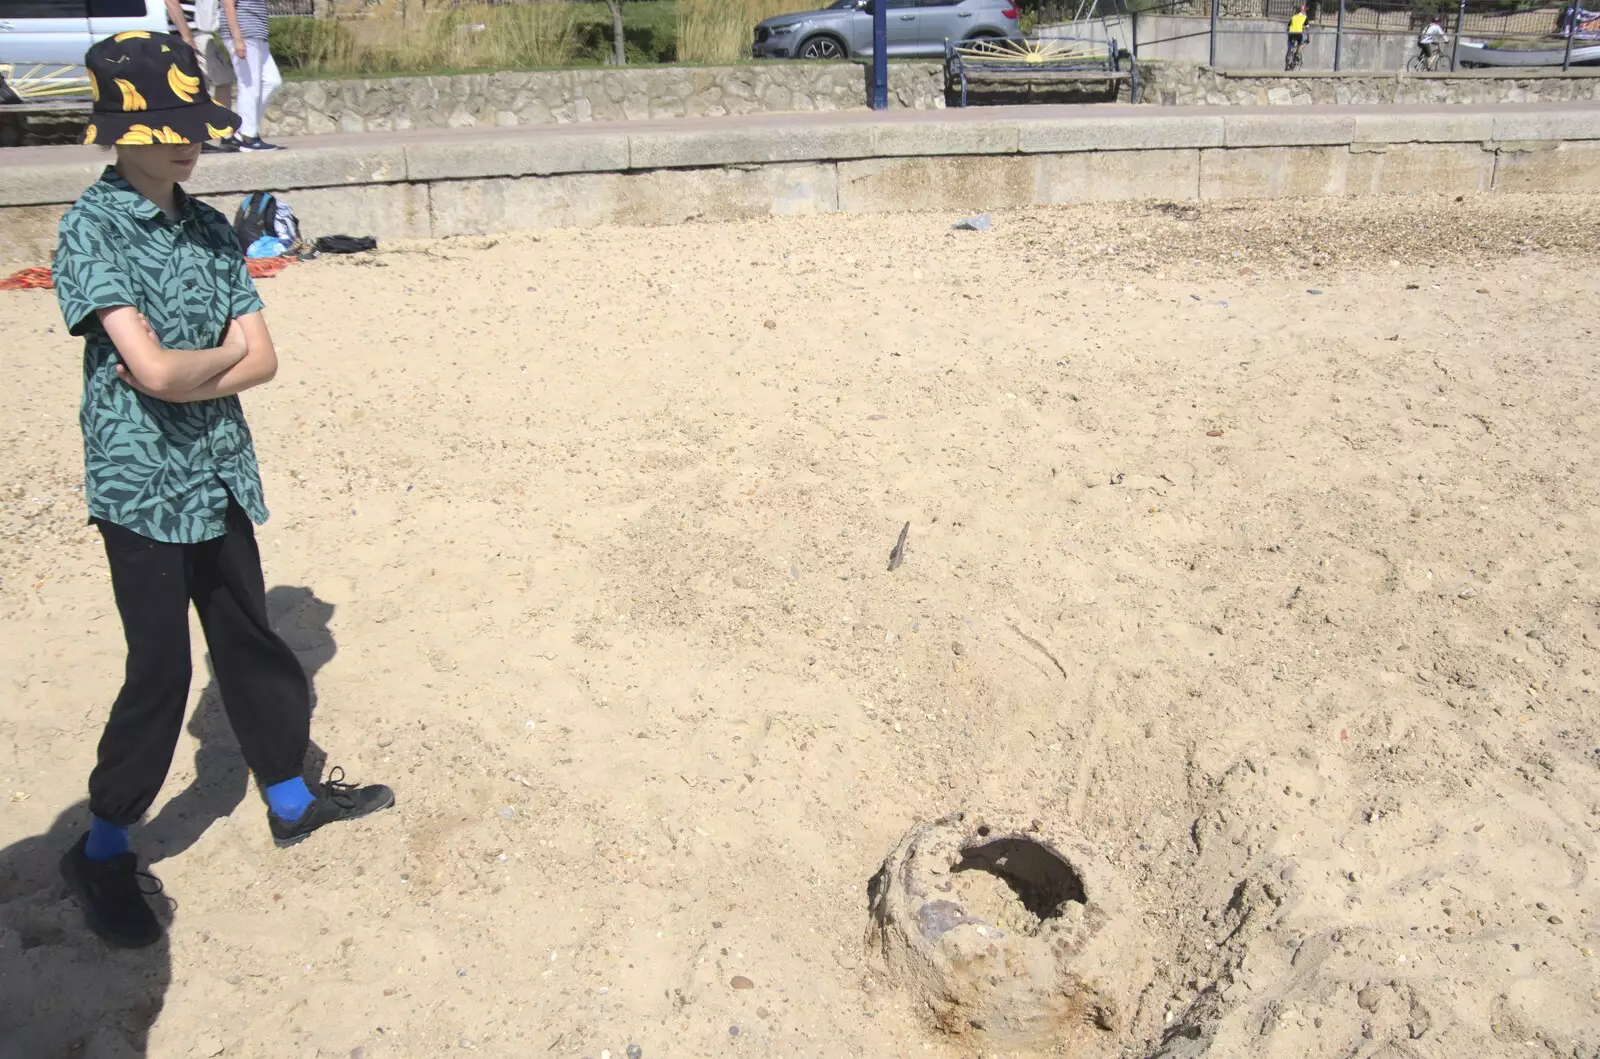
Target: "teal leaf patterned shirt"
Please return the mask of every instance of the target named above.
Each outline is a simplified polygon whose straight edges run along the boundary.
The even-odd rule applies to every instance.
[[[165,350],[202,349],[218,347],[232,320],[263,309],[230,224],[218,211],[179,191],[180,219],[173,221],[108,166],[100,180],[86,190],[62,220],[53,271],[60,308],[72,334],[85,338],[80,419],[85,445],[85,490],[90,515],[164,543],[197,543],[223,536],[230,497],[259,525],[267,516],[252,438],[237,396],[190,403],[168,403],[139,393],[117,377],[118,352],[98,319],[97,310],[130,305],[145,315]]]

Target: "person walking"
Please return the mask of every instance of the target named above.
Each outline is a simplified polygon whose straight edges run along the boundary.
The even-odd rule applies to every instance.
[[[220,0],[164,0],[171,31],[177,34],[195,51],[203,78],[215,101],[225,109],[233,106],[234,75],[231,56],[224,48],[218,36],[220,25]],[[238,140],[231,137],[222,141],[206,141],[201,148],[205,152],[238,151]]]
[[[269,49],[269,25],[266,0],[221,0],[223,8],[222,32],[232,56],[234,77],[238,92],[238,111],[240,119],[239,146],[242,151],[269,151],[283,149],[263,140],[260,135],[260,122],[270,98],[281,84],[281,75]]]
[[[309,745],[311,702],[309,682],[293,650],[271,628],[254,525],[268,518],[253,443],[237,394],[273,380],[278,356],[243,255],[227,218],[183,190],[206,140],[230,136],[240,118],[208,97],[195,53],[172,34],[132,31],[96,43],[84,57],[95,102],[83,136],[85,143],[115,145],[116,159],[61,220],[53,273],[60,309],[70,333],[84,339],[81,421],[85,445],[85,491],[90,519],[101,535],[127,648],[123,685],[111,707],[89,779],[89,828],[61,860],[61,872],[92,930],[114,945],[136,948],[158,943],[164,930],[148,902],[128,833],[160,794],[183,724],[191,680],[189,609],[197,611],[230,725],[266,799],[269,832],[277,846],[293,845],[328,823],[353,819],[394,804],[389,787],[349,785],[336,767],[314,793],[302,776]]]

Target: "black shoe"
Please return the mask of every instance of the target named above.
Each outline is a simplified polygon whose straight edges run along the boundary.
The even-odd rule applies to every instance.
[[[343,782],[344,771],[336,766],[330,772],[321,792],[296,821],[285,821],[269,811],[269,824],[276,846],[282,848],[296,844],[324,825],[335,822],[356,819],[392,806],[395,800],[393,790],[383,785],[359,786]]]
[[[240,141],[240,150],[247,152],[259,152],[283,150],[281,146],[268,143],[258,136]]]
[[[216,141],[207,141],[202,144],[202,153],[238,153],[241,149],[240,142],[232,136]]]
[[[88,837],[86,833],[62,858],[59,869],[70,890],[82,908],[89,928],[109,943],[124,948],[144,948],[162,939],[164,930],[145,898],[160,893],[160,882],[154,876],[139,870],[134,853],[125,853],[104,862],[91,861],[84,852]]]

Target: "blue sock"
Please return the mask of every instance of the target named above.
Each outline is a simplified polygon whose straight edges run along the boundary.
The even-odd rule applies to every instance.
[[[112,824],[91,814],[91,822],[87,841],[85,847],[85,855],[90,861],[105,862],[130,851],[128,828]]]
[[[265,791],[270,810],[274,815],[287,822],[293,822],[299,819],[315,799],[302,778],[297,777],[268,787]]]

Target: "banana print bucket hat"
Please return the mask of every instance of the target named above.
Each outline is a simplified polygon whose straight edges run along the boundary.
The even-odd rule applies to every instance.
[[[197,56],[178,35],[137,30],[118,34],[95,43],[85,56],[93,101],[92,113],[81,142],[108,145],[189,144],[221,139],[231,135],[241,122],[236,114],[214,102],[202,77]]]

